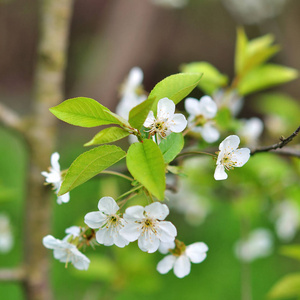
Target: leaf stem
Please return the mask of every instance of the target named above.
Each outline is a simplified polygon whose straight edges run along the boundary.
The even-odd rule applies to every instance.
[[[121,173],[115,171],[105,170],[100,173],[101,174],[106,174],[118,176],[125,179],[131,181],[131,183],[134,179]]]
[[[212,157],[216,157],[216,155],[211,153],[200,151],[190,151],[186,152],[183,152],[177,155],[175,159],[182,156],[189,155],[195,155],[202,154],[212,156]]]
[[[139,185],[135,187],[116,198],[116,202],[128,195],[134,192],[135,191],[136,191],[143,187],[143,185]]]

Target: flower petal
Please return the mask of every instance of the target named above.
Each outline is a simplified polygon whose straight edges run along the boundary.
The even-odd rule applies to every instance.
[[[113,236],[111,234],[110,230],[108,230],[105,226],[104,228],[100,228],[96,233],[96,239],[99,244],[102,244],[106,246],[110,246],[114,244]]]
[[[219,150],[225,150],[226,153],[229,153],[238,148],[240,141],[239,137],[236,135],[231,135],[229,136],[221,142],[219,146]]]
[[[223,165],[217,165],[216,169],[215,170],[214,176],[215,180],[224,180],[228,178],[228,176],[225,171],[225,169]]]
[[[160,243],[159,239],[154,232],[150,229],[149,230],[145,230],[140,236],[138,239],[138,245],[141,250],[146,252],[151,253],[155,252],[158,248]]]
[[[178,133],[183,131],[185,129],[187,125],[187,121],[184,115],[182,114],[174,114],[173,118],[168,122],[171,131],[174,132]]]
[[[119,207],[116,202],[112,197],[103,197],[99,200],[98,207],[99,211],[107,215],[115,214],[119,209]]]
[[[159,222],[159,228],[158,233],[159,239],[163,242],[173,242],[177,234],[177,232],[176,228],[171,222],[167,221],[163,221]]]
[[[155,117],[154,116],[153,111],[149,111],[148,115],[143,125],[144,127],[149,128],[150,128],[155,121]]]
[[[174,267],[174,273],[178,278],[182,278],[186,276],[190,273],[191,268],[191,264],[189,258],[185,255],[180,255],[175,262]]]
[[[119,232],[119,233],[122,237],[131,242],[132,242],[138,239],[141,233],[142,228],[141,225],[142,224],[134,223],[127,223]]]
[[[218,130],[211,124],[208,122],[201,128],[201,134],[204,140],[209,143],[212,143],[218,140],[220,136],[220,134]]]
[[[60,204],[69,202],[70,198],[70,195],[68,191],[67,193],[66,193],[62,195],[57,197],[57,203]]]
[[[140,220],[144,218],[144,207],[137,205],[136,206],[132,206],[127,208],[123,216],[123,218],[127,221],[136,220]]]
[[[172,119],[173,116],[175,111],[175,105],[173,101],[167,98],[163,98],[158,101],[157,110],[157,119]]]
[[[58,247],[60,247],[61,243],[61,240],[59,240],[55,238],[51,235],[48,235],[43,238],[42,242],[45,247],[49,249],[54,249]]]
[[[169,213],[169,209],[168,206],[159,202],[154,202],[144,208],[145,211],[147,215],[148,216],[152,218],[160,220],[164,220]]]
[[[196,242],[198,243],[194,243],[186,247],[186,251],[185,252],[189,259],[194,263],[199,263],[203,261],[206,257],[207,256],[206,252],[208,251],[208,248],[206,244],[202,242]]]
[[[169,242],[162,242],[161,240],[160,244],[159,249],[158,249],[160,253],[165,254],[169,253],[170,248],[171,249],[174,249],[175,247],[175,241]]]
[[[97,211],[98,212],[91,212],[86,214],[84,218],[84,222],[91,228],[95,229],[100,228],[107,222],[107,218],[102,213]]]
[[[242,148],[234,151],[233,152],[231,155],[231,159],[236,162],[235,165],[235,167],[241,167],[249,160],[250,156],[250,149],[246,148]]]
[[[60,166],[58,160],[59,162],[60,155],[56,152],[52,154],[51,157],[51,165],[53,170],[59,173],[60,173]]]
[[[200,105],[199,100],[195,99],[196,98],[188,97],[190,98],[186,98],[185,103],[184,102],[185,109],[190,115],[194,117],[200,115],[201,113],[201,112],[200,108],[199,103]]]
[[[158,264],[156,268],[159,273],[164,274],[168,273],[173,267],[176,260],[176,257],[172,255],[167,255],[169,256],[164,257]]]
[[[201,115],[208,119],[214,118],[217,112],[217,105],[210,96],[202,96],[199,103],[199,108],[201,112]]]
[[[77,249],[74,249],[73,254],[71,258],[71,262],[73,263],[74,267],[78,269],[79,270],[87,270],[89,266],[90,262],[90,260],[83,254]]]

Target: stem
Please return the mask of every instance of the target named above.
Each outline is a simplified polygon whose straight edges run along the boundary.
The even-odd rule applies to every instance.
[[[103,171],[99,174],[108,174],[118,176],[125,179],[131,181],[131,183],[134,179],[121,173],[114,171],[106,170],[104,171]]]
[[[128,195],[132,193],[137,190],[138,190],[143,187],[142,185],[138,185],[138,186],[128,191],[121,195],[117,198],[116,197],[116,202]]]
[[[189,151],[187,152],[183,152],[179,154],[175,157],[175,159],[182,156],[189,155],[195,155],[202,154],[211,156],[213,157],[217,157],[215,156],[217,155],[206,152],[200,151]]]
[[[0,272],[0,281],[3,282],[21,282],[25,280],[26,274],[25,270],[22,268],[13,268],[9,269],[1,269]]]

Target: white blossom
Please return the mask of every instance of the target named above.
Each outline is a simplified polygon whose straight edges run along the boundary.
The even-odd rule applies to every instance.
[[[231,135],[224,139],[219,146],[220,153],[219,151],[217,162],[217,166],[213,177],[217,180],[222,180],[227,179],[228,175],[226,174],[225,169],[228,170],[232,169],[235,167],[241,167],[249,160],[250,156],[250,149],[246,148],[237,149],[240,142],[239,137],[235,135]]]
[[[158,248],[161,242],[170,242],[174,241],[177,231],[175,227],[171,222],[167,221],[163,221],[169,213],[169,210],[167,206],[158,202],[155,202],[145,207],[139,206],[134,206],[127,208],[123,217],[126,222],[124,228],[120,230],[120,234],[126,239],[131,242],[138,240],[138,245],[141,250],[146,252],[151,253],[155,252]]]
[[[58,162],[60,155],[56,152],[51,155],[51,166],[49,169],[49,173],[44,171],[40,173],[46,177],[45,181],[52,184],[56,194],[57,194],[60,188],[62,183],[62,179],[59,162]],[[69,202],[70,197],[68,193],[64,193],[66,194],[57,197],[57,203],[60,204]]]
[[[81,231],[79,226],[72,226],[68,228],[65,231],[65,232],[67,235],[67,237],[70,237],[72,234],[73,238],[75,238],[80,236],[80,231]]]
[[[12,249],[14,241],[13,240],[12,230],[11,228],[10,221],[9,217],[5,214],[0,214],[0,253],[7,253]]]
[[[242,240],[237,241],[234,248],[236,256],[241,260],[246,262],[250,262],[256,259],[261,257],[265,257],[271,254],[272,250],[273,244],[272,236],[269,230],[260,228],[251,232],[247,238]]]
[[[217,106],[211,97],[207,96],[203,96],[199,100],[190,97],[185,100],[185,108],[189,115],[188,121],[188,125],[193,132],[200,133],[204,140],[209,143],[212,143],[218,140],[220,136],[219,132],[214,125],[213,121],[211,119],[215,117],[217,112]]]
[[[191,267],[191,263],[200,263],[205,260],[207,256],[206,252],[209,250],[206,244],[202,242],[197,242],[185,247],[182,249],[177,249],[180,251],[173,250],[171,255],[168,255],[159,262],[157,266],[157,271],[162,274],[166,274],[173,268],[175,274],[178,278],[182,278],[186,276],[190,273]]]
[[[274,209],[273,214],[276,220],[275,225],[276,232],[279,238],[283,241],[288,242],[292,240],[296,234],[300,226],[300,210],[297,204],[292,201],[288,200],[286,200],[279,203],[277,204]]]
[[[252,146],[256,145],[259,138],[263,131],[264,127],[262,120],[256,117],[254,117],[247,120],[248,119],[243,119],[241,120],[242,124],[242,126],[237,132],[243,141],[244,140],[247,145],[252,145]]]
[[[157,116],[155,119],[153,111],[150,111],[144,123],[145,128],[150,128],[150,134],[159,134],[160,137],[164,138],[172,132],[176,132],[177,133],[182,132],[185,128],[187,124],[187,120],[183,114],[175,114],[175,105],[173,101],[167,98],[163,98],[158,101],[157,110]]]
[[[116,113],[125,119],[128,120],[130,110],[142,102],[147,99],[146,95],[140,93],[141,88],[143,79],[143,71],[138,67],[133,67],[130,71],[128,76],[127,79],[123,85],[121,89],[121,95],[122,97],[119,103],[116,108]]]
[[[89,213],[85,215],[84,222],[91,228],[95,229],[99,229],[96,233],[96,239],[98,243],[106,246],[110,246],[114,244],[119,247],[124,247],[130,243],[119,234],[120,230],[124,227],[125,223],[124,219],[120,217],[117,213],[119,207],[113,198],[109,197],[104,197],[99,200],[98,207],[99,211]]]
[[[66,240],[65,241],[66,238],[62,240],[57,239],[50,235],[48,235],[43,238],[43,244],[46,248],[54,250],[53,255],[54,253],[54,258],[62,262],[66,263],[71,262],[74,266],[76,268],[80,270],[87,270],[89,266],[90,260],[83,254],[78,250],[76,246],[70,243]]]

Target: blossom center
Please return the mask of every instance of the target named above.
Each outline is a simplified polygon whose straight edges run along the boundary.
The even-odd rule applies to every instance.
[[[143,225],[142,227],[143,231],[147,231],[150,230],[154,232],[155,234],[156,232],[155,225],[155,221],[149,218],[147,218],[143,221]]]
[[[221,161],[221,164],[228,170],[230,170],[234,168],[237,162],[232,159],[232,157],[231,153],[228,153],[224,155]]]
[[[118,215],[112,215],[108,216],[106,225],[104,226],[107,228],[112,227],[116,227],[121,224],[120,219]]]
[[[167,125],[166,124],[166,120],[155,120],[152,125],[152,127],[150,131],[151,136],[152,135],[156,133],[158,133],[162,138],[166,137],[166,132],[168,129]]]

